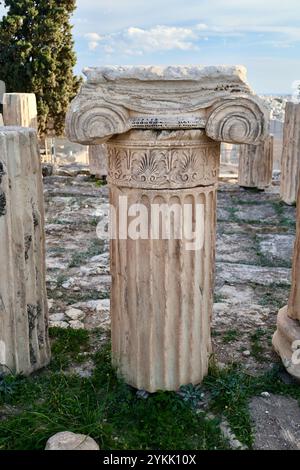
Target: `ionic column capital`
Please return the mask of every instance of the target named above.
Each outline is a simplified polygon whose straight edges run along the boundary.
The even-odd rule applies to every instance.
[[[268,123],[268,119],[266,111],[260,100],[252,95],[248,96],[241,96],[240,95],[223,98],[214,103],[207,111],[208,117],[206,124],[206,133],[212,140],[237,144],[259,144],[267,135]]]
[[[246,81],[244,67],[198,67],[105,67],[85,70],[87,80],[83,85],[79,94],[72,102],[67,117],[66,126],[69,139],[84,144],[95,144],[105,142],[115,135],[125,133],[132,129],[205,129],[208,136],[214,140],[235,143],[257,144],[266,136],[268,125],[267,111],[261,101],[253,94]]]

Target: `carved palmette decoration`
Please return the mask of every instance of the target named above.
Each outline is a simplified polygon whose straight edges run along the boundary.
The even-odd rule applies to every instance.
[[[120,186],[155,189],[156,188],[183,188],[214,184],[217,180],[219,168],[219,147],[218,143],[212,143],[209,145],[175,145],[156,148],[147,147],[144,142],[142,147],[132,146],[128,142],[125,147],[108,142],[109,172],[109,179],[110,183]]]

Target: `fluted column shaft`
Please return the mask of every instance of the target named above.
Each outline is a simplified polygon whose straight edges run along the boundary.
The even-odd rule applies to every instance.
[[[105,143],[98,145],[89,145],[89,164],[90,174],[99,178],[107,176],[108,172],[107,151]]]
[[[282,359],[284,365],[289,373],[298,379],[300,379],[300,301],[300,190],[299,188],[297,203],[297,230],[294,250],[292,274],[292,286],[288,304],[279,311],[277,319],[277,329],[273,337],[273,346]]]
[[[28,127],[36,129],[38,128],[37,115],[37,107],[36,98],[35,94],[31,93],[5,93],[3,96],[3,118],[5,126],[15,126]]]
[[[288,315],[292,318],[296,319],[300,321],[300,187],[298,191],[297,206],[297,231],[295,243],[294,248],[294,252],[292,274],[292,287],[288,305]]]
[[[254,187],[260,189],[264,189],[272,184],[273,159],[273,136],[268,136],[265,140],[258,145],[244,144],[240,146],[239,163],[239,169],[238,184],[243,187]]]
[[[285,111],[285,117],[283,141],[283,150],[281,164],[281,173],[280,196],[283,201],[288,204],[294,204],[296,201],[299,184],[300,162],[300,104],[296,104],[288,101]]]
[[[32,129],[1,127],[0,132],[0,285],[0,358],[1,370],[27,374],[44,366],[49,362],[50,356],[48,333],[48,312],[45,276],[45,251],[43,194],[41,168],[36,133]]]
[[[117,227],[117,236],[111,243],[112,305],[112,347],[114,363],[126,382],[137,388],[152,392],[158,390],[175,390],[184,384],[200,382],[207,373],[209,356],[211,351],[210,325],[212,310],[213,278],[215,243],[215,232],[216,186],[219,164],[220,144],[211,140],[201,130],[181,131],[133,131],[110,140],[108,144],[111,203],[117,210],[116,219],[119,225],[123,217],[127,217],[126,226],[130,226],[133,218],[127,215],[135,204],[142,204],[147,212],[146,233],[141,233],[138,239],[124,238],[124,230]],[[190,221],[169,216],[167,210],[179,208],[184,215],[184,205],[191,207],[194,223],[194,230],[203,230],[203,239],[195,249],[189,249],[185,239],[176,238],[171,235]],[[162,210],[161,225],[154,239],[154,206]],[[171,239],[163,239],[162,234],[170,223]],[[196,226],[197,206],[203,216]],[[128,212],[124,215],[124,203],[120,204],[121,198],[126,201]]]

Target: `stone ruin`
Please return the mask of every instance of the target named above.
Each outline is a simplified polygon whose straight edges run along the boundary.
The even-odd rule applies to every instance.
[[[3,118],[5,126],[14,126],[29,127],[37,130],[38,125],[37,120],[37,107],[35,94],[31,93],[5,93],[3,96]]]
[[[95,177],[99,179],[106,179],[108,172],[108,164],[107,149],[105,144],[98,145],[89,145],[89,164],[90,174]]]
[[[204,231],[201,249],[188,251],[183,240],[143,239],[131,240],[118,233],[111,243],[111,264],[112,286],[111,303],[113,360],[119,372],[130,385],[152,392],[159,390],[177,390],[181,384],[200,383],[207,372],[211,346],[210,322],[212,314],[216,216],[216,196],[221,142],[257,144],[266,136],[268,125],[266,111],[260,100],[253,94],[245,80],[245,70],[240,67],[107,67],[86,70],[87,81],[71,105],[67,118],[67,132],[71,141],[92,145],[107,142],[109,165],[108,179],[112,204],[117,209],[117,221],[123,215],[119,204],[120,196],[126,196],[130,205],[144,203],[148,209],[156,200],[170,207],[173,201],[182,207],[185,202],[190,203],[195,214],[197,204],[204,206]]]
[[[48,311],[45,276],[44,200],[40,158],[36,133],[33,129],[29,129],[17,127],[0,127],[0,255],[0,367],[3,372],[11,371],[19,373],[28,374],[48,364],[50,359],[50,351],[48,335]]]
[[[299,187],[297,205],[297,231],[294,249],[292,276],[292,286],[290,295],[288,305],[279,311],[277,322],[277,330],[273,338],[273,344],[275,349],[281,357],[284,365],[290,374],[300,380],[300,189]]]
[[[258,145],[250,145],[244,144],[240,146],[238,177],[238,183],[241,187],[250,188],[256,188],[262,190],[269,187],[272,183],[273,165],[273,135],[269,135]]]
[[[221,141],[231,145],[241,144],[239,182],[240,186],[264,189],[270,184],[272,173],[272,137],[268,137],[268,116],[263,104],[252,92],[245,79],[245,70],[240,67],[113,67],[87,70],[87,81],[70,107],[67,119],[69,140],[90,146],[91,173],[102,177],[105,173],[105,166],[99,171],[99,155],[108,156],[108,178],[112,203],[117,207],[117,220],[122,217],[119,196],[126,196],[130,204],[142,203],[148,208],[157,201],[169,207],[175,202],[182,208],[186,201],[192,205],[194,215],[198,203],[204,207],[204,230],[201,250],[190,251],[185,248],[186,240],[129,240],[118,234],[111,244],[112,296],[111,301],[113,360],[119,372],[130,385],[153,392],[157,390],[176,390],[181,384],[200,383],[207,372],[211,345],[210,325],[212,314],[216,216],[216,196]],[[35,131],[3,126],[0,131],[0,232],[1,236],[0,263],[10,268],[0,274],[0,361],[2,368],[27,374],[48,364],[50,358],[48,332],[48,313],[45,284],[44,216],[40,162]],[[288,306],[278,313],[278,328],[272,342],[288,371],[296,377],[300,378],[299,367],[291,361],[299,346],[299,224],[300,216],[298,211],[297,241],[295,247],[292,290]],[[293,204],[298,187],[299,143],[296,137],[299,133],[298,105],[288,105],[286,109],[285,136],[282,170],[281,196],[286,203]],[[31,94],[8,94],[4,100],[4,125],[36,126],[36,106]]]
[[[300,164],[300,104],[290,102],[286,104],[283,142],[283,150],[281,164],[281,176],[280,195],[282,200],[287,204],[296,204],[297,196],[299,186]]]

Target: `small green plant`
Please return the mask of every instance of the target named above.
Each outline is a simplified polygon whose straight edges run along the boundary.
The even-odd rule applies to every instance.
[[[287,300],[289,291],[286,287],[286,295],[283,295],[280,291],[278,294],[278,288],[277,291],[273,291],[269,290],[259,297],[258,301],[261,306],[268,307],[273,309],[276,311],[283,307],[287,302]]]
[[[220,294],[214,293],[214,303],[222,303],[223,299],[223,298]]]
[[[201,404],[203,402],[204,394],[202,388],[199,386],[195,386],[191,384],[188,384],[188,385],[180,387],[179,391],[178,392],[179,396],[183,399],[183,401],[188,403],[194,408],[198,408]]]
[[[100,220],[99,218],[92,218],[88,219],[88,222],[91,226],[96,227],[98,224]]]
[[[211,331],[211,336],[214,337],[219,337],[221,336],[221,332],[214,329]]]
[[[273,201],[273,206],[277,214],[279,221],[280,226],[289,228],[293,230],[293,232],[296,228],[296,217],[293,219],[288,218],[286,214],[287,214],[286,210],[287,208],[286,204],[284,202],[280,201],[275,201],[274,203]]]
[[[77,267],[81,265],[89,259],[93,257],[94,256],[101,254],[103,250],[104,241],[99,239],[94,239],[92,240],[91,240],[88,248],[86,251],[78,252],[74,253],[69,263],[69,267]]]
[[[79,354],[88,350],[89,346],[89,336],[87,330],[80,329],[76,330],[70,328],[64,329],[55,327],[49,329],[49,335],[52,341],[52,352],[54,357],[52,361],[52,369],[61,369],[67,367],[71,361],[82,362],[83,358]]]
[[[248,206],[252,205],[252,206],[256,205],[260,206],[265,204],[265,201],[258,200],[258,199],[253,200],[246,198],[248,199],[244,199],[240,197],[233,197],[235,196],[231,197],[231,203],[235,205],[248,205]]]
[[[62,287],[62,283],[63,285],[68,279],[68,277],[64,274],[63,273],[59,273],[56,279],[56,284],[57,288],[58,288]]]
[[[257,328],[255,332],[250,336],[251,348],[251,353],[252,355],[257,361],[262,362],[265,360],[263,353],[264,353],[264,347],[262,343],[266,340],[266,336],[268,332],[265,329]]]
[[[14,390],[16,376],[12,375],[9,375],[2,373],[0,375],[0,397],[3,401],[4,400],[12,394]]]
[[[229,220],[228,218],[227,222],[238,222],[238,218],[236,214],[238,210],[239,209],[235,206],[230,206],[226,208],[229,214]]]
[[[223,336],[223,342],[226,343],[224,344],[233,342],[237,340],[239,336],[239,332],[237,330],[233,329],[226,331],[225,334]]]
[[[95,181],[95,185],[98,187],[106,186],[107,185],[107,181],[105,180],[100,179],[96,179]]]

